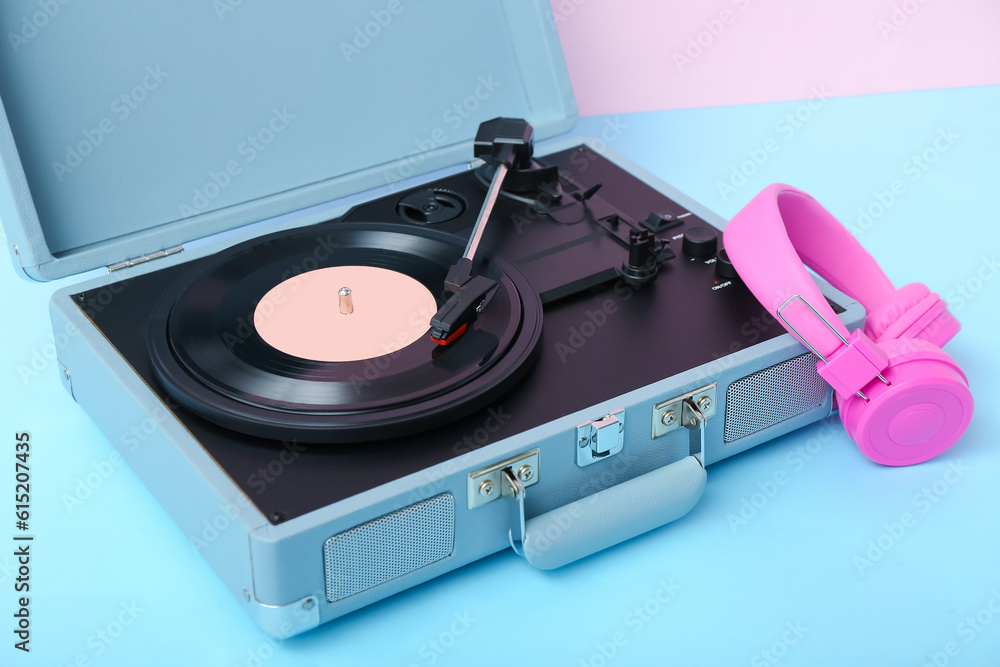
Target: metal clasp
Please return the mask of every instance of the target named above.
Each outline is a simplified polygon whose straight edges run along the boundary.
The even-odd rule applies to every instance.
[[[538,483],[540,474],[539,463],[539,449],[535,449],[504,460],[472,473],[468,477],[467,489],[468,495],[468,508],[472,510],[498,499],[509,495],[508,484],[504,482],[503,470],[509,468],[525,487],[531,486]]]
[[[524,537],[525,515],[524,502],[526,494],[526,488],[539,482],[539,450],[535,449],[502,461],[470,474],[468,478],[468,506],[470,510],[475,509],[500,498],[507,498],[513,503],[510,507],[510,522],[509,539],[512,547],[518,555],[524,555],[521,546]]]
[[[577,465],[583,467],[619,453],[622,449],[624,444],[625,412],[620,409],[606,415],[599,419],[586,422],[577,426]]]
[[[714,382],[653,405],[651,439],[657,439],[678,430],[683,427],[691,431],[689,441],[689,452],[705,466],[705,427],[707,420],[717,413],[717,382]]]
[[[522,544],[525,531],[525,508],[524,510],[526,492],[525,487],[518,475],[514,473],[511,467],[505,467],[501,472],[506,492],[504,496],[509,498],[513,503],[510,507],[510,519],[511,527],[509,531],[509,540],[512,548],[516,554],[523,556]]]
[[[683,426],[689,430],[689,455],[694,456],[701,464],[704,469],[706,465],[705,452],[705,433],[707,416],[692,398],[686,398],[683,403],[682,414]]]

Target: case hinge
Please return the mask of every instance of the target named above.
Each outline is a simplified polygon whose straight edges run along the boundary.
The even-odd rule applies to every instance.
[[[109,273],[128,268],[179,253],[183,251],[183,246],[181,245],[147,254],[142,255],[136,258],[127,260],[110,265],[107,268]]]

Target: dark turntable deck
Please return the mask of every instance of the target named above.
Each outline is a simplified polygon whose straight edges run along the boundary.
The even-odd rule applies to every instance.
[[[258,508],[276,524],[467,452],[724,356],[737,349],[779,335],[778,326],[747,332],[745,325],[764,311],[739,281],[717,273],[716,249],[722,236],[684,208],[585,146],[536,159],[526,174],[501,196],[482,245],[514,274],[523,275],[543,304],[544,325],[536,343],[537,361],[521,366],[524,373],[469,413],[453,419],[443,413],[390,434],[335,444],[311,444],[275,424],[249,435],[208,420],[174,398],[154,372],[148,341],[166,336],[160,299],[176,302],[171,290],[180,290],[192,276],[212,275],[235,254],[244,253],[253,270],[261,268],[260,284],[241,295],[243,309],[273,278],[253,257],[266,244],[321,239],[353,223],[379,222],[420,238],[452,234],[463,246],[485,195],[488,176],[469,171],[358,206],[339,220],[261,240],[209,257],[152,272],[103,289],[116,292],[110,303],[96,290],[78,296],[79,306]],[[620,268],[629,261],[631,236],[643,230],[660,245],[657,276],[642,285],[623,277]],[[249,401],[245,385],[238,391],[210,389],[250,410],[276,397],[261,390]],[[225,303],[234,285],[226,279],[218,283],[217,303]],[[301,371],[290,359],[272,358],[280,372]],[[362,363],[362,371],[377,372],[377,359]],[[693,239],[682,248],[681,233]],[[201,381],[192,396],[210,385]],[[233,269],[245,277],[248,267]]]

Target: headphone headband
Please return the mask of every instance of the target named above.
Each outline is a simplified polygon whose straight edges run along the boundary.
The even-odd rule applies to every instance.
[[[833,311],[807,270],[806,265],[838,289],[860,302],[870,312],[891,298],[897,291],[874,259],[836,218],[808,194],[785,184],[774,184],[764,189],[731,220],[724,230],[724,245],[733,264],[743,281],[770,313],[784,323],[793,336],[823,357],[831,357],[851,335]]]
[[[804,192],[780,183],[767,187],[733,218],[724,231],[725,248],[734,267],[753,294],[796,338],[818,356],[817,373],[834,388],[845,429],[866,456],[886,465],[907,465],[931,459],[952,445],[967,428],[975,405],[966,378],[956,362],[939,348],[958,331],[959,325],[942,300],[918,282],[896,290],[875,261],[854,238],[826,209]],[[859,301],[868,312],[866,328],[848,332],[806,269],[806,265],[841,291]]]

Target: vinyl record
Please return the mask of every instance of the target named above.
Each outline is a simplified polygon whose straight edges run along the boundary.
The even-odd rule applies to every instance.
[[[275,234],[229,248],[183,275],[163,296],[153,312],[148,343],[156,377],[170,395],[188,410],[232,430],[267,438],[334,443],[371,441],[423,430],[486,406],[520,379],[533,362],[542,326],[541,300],[523,274],[500,257],[486,255],[480,271],[500,285],[473,324],[455,342],[441,347],[422,326],[405,335],[386,332],[397,343],[372,348],[384,353],[362,359],[366,352],[316,353],[317,359],[295,355],[265,341],[254,322],[271,315],[268,302],[282,284],[290,291],[315,272],[339,266],[363,278],[378,269],[401,284],[416,281],[418,291],[432,295],[435,310],[448,295],[442,289],[448,269],[463,253],[465,241],[449,234],[385,223],[331,223]],[[357,334],[337,319],[338,295],[333,292],[314,307],[334,311],[317,314],[333,336]],[[384,291],[378,300],[359,291],[358,313],[373,300],[388,308]],[[427,308],[401,320],[429,322]]]

